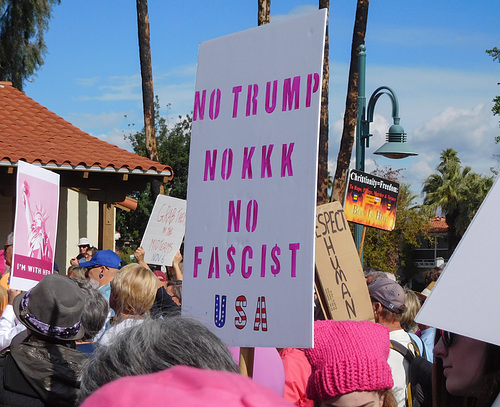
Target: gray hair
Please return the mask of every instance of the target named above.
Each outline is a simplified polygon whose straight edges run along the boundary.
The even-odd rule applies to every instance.
[[[72,265],[68,267],[67,271],[67,275],[68,277],[72,277],[80,280],[87,281],[86,273],[87,269],[83,267],[77,266],[79,265]]]
[[[218,337],[197,321],[182,317],[171,317],[163,319],[146,319],[140,324],[126,330],[117,336],[111,344],[99,348],[90,359],[85,362],[82,373],[81,386],[79,398],[80,403],[92,393],[105,384],[121,377],[146,374],[161,371],[176,365],[183,365],[207,369],[234,372],[239,372],[231,354],[226,346]]]
[[[85,304],[81,318],[81,322],[85,333],[81,340],[84,341],[92,341],[103,327],[106,321],[109,310],[109,304],[107,300],[101,292],[95,289],[87,282],[73,277],[69,277],[72,281],[76,282],[85,295]]]

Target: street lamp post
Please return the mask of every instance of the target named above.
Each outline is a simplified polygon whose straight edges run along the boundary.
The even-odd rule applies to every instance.
[[[397,97],[393,90],[386,86],[381,86],[374,91],[366,106],[366,96],[365,92],[366,80],[366,47],[360,44],[359,51],[359,69],[357,110],[356,133],[356,169],[360,171],[365,171],[365,158],[366,148],[369,147],[369,139],[371,136],[369,127],[373,119],[375,105],[380,96],[385,94],[389,96],[392,104],[392,112],[393,124],[389,129],[387,136],[387,141],[384,145],[374,152],[374,154],[381,155],[389,158],[398,159],[416,155],[406,144],[406,134],[403,128],[400,124],[399,109],[399,105]],[[362,259],[360,250],[362,242],[363,225],[355,224],[355,244]]]

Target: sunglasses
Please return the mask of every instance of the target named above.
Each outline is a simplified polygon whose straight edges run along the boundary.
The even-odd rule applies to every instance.
[[[455,338],[456,334],[444,330],[440,330],[440,336],[444,346],[448,349],[449,348],[452,346]]]

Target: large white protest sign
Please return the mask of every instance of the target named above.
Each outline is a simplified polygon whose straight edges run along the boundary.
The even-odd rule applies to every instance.
[[[185,229],[186,201],[181,199],[163,195],[158,195],[147,225],[141,244],[145,251],[145,262],[151,264],[171,266],[173,258],[180,247],[184,237]]]
[[[17,170],[16,207],[14,231],[13,254],[10,279],[10,287],[14,289],[27,290],[31,288],[46,275],[51,274],[53,269],[58,217],[59,197],[59,174],[41,168],[34,165],[19,161]]]
[[[500,203],[500,183],[497,179],[467,230],[416,318],[417,322],[453,332],[493,344],[500,345],[500,317],[498,311],[500,307],[498,260],[498,244],[500,236],[500,218],[498,214],[498,207]]]
[[[326,9],[315,13],[249,30],[200,44],[193,119],[188,189],[186,233],[184,259],[183,314],[200,319],[230,346],[309,347],[313,345],[313,300],[314,242],[320,102]]]

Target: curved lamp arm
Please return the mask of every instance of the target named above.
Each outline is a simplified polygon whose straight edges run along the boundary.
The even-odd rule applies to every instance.
[[[399,105],[397,96],[391,88],[386,86],[381,86],[374,91],[369,100],[367,110],[367,117],[366,121],[369,123],[373,122],[373,118],[375,105],[378,100],[381,96],[385,94],[389,96],[391,100],[392,106],[392,116],[394,124],[400,124],[399,109]]]

